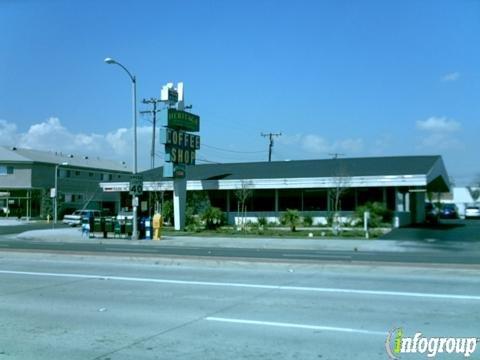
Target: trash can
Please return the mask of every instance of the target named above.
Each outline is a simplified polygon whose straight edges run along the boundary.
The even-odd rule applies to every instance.
[[[120,220],[116,219],[114,219],[114,231],[113,229],[114,234],[114,238],[120,238],[122,233],[121,228]]]
[[[104,217],[103,220],[103,238],[108,238],[108,234],[109,232],[113,232],[112,219],[111,217]]]
[[[133,221],[134,220],[126,218],[128,219],[125,219],[125,233],[127,236],[131,236],[133,232]]]
[[[97,217],[93,218],[93,237],[99,236],[103,232],[103,228],[104,222],[102,225],[102,220],[104,220],[104,219],[100,217]]]

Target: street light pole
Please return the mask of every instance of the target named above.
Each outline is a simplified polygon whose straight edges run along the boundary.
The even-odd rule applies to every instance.
[[[106,64],[115,64],[119,66],[127,73],[131,80],[132,84],[132,100],[133,122],[133,168],[132,173],[135,175],[137,172],[137,120],[136,97],[136,77],[130,73],[130,71],[123,65],[112,58],[109,57],[104,60]],[[138,238],[137,213],[138,199],[136,195],[132,194],[133,223],[132,236],[132,240],[137,240]]]
[[[58,224],[57,223],[58,214],[57,216],[58,197],[58,170],[60,166],[67,166],[68,164],[68,162],[64,162],[60,164],[56,164],[55,169],[55,178],[54,176],[55,182],[55,188],[54,207],[54,224]]]

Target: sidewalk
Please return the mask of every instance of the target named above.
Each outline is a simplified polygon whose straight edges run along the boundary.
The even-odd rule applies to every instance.
[[[19,234],[12,238],[20,240],[43,242],[86,243],[119,244],[135,246],[159,246],[163,247],[176,246],[186,247],[233,248],[266,249],[291,249],[314,250],[378,252],[409,252],[436,251],[440,252],[451,251],[473,251],[471,245],[467,246],[463,243],[445,245],[430,241],[359,239],[338,239],[316,238],[301,239],[283,238],[268,238],[260,237],[256,238],[226,237],[167,236],[158,241],[150,240],[140,240],[134,241],[127,239],[82,238],[81,228],[64,228],[62,229],[32,230]]]
[[[28,221],[12,217],[9,217],[5,218],[1,218],[0,221],[0,226],[12,226],[23,225],[36,222],[37,221]]]

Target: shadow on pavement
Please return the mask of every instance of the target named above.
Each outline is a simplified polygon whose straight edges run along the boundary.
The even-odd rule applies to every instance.
[[[388,240],[417,240],[423,242],[429,242],[433,243],[440,242],[445,246],[446,244],[451,242],[453,244],[461,242],[480,242],[480,221],[468,220],[441,220],[441,222],[437,224],[427,224],[417,225],[395,229],[381,237],[381,239]]]

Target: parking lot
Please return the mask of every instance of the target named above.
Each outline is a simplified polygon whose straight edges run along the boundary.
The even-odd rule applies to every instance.
[[[471,241],[480,241],[480,220],[474,219],[462,220],[464,219],[442,220],[437,224],[419,225],[395,229],[382,237],[382,239],[403,240],[418,240],[450,242]]]

